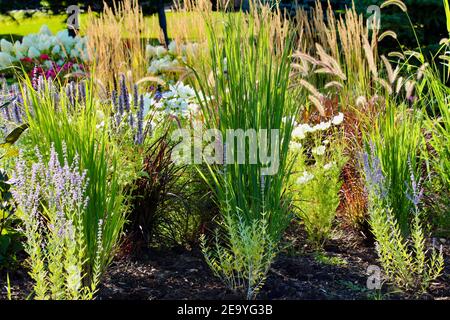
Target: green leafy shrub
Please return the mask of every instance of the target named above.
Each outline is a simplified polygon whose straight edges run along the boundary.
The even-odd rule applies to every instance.
[[[84,216],[88,206],[89,198],[86,193],[88,181],[86,171],[80,173],[79,168],[78,157],[75,155],[73,162],[69,163],[65,152],[63,165],[59,162],[57,154],[52,146],[47,164],[43,162],[43,158],[38,149],[34,150],[39,161],[34,163],[29,167],[23,159],[18,159],[12,181],[13,185],[12,193],[17,204],[17,214],[23,222],[23,231],[26,238],[25,249],[29,257],[30,275],[34,282],[34,293],[36,299],[70,300],[77,299],[92,299],[98,284],[101,270],[102,248],[102,222],[99,221],[97,237],[97,247],[95,251],[95,261],[90,275],[85,265],[88,257],[84,224]]]
[[[268,224],[263,212],[263,217],[258,220],[253,220],[251,224],[245,223],[240,212],[231,212],[223,213],[224,220],[221,226],[225,235],[216,232],[215,245],[210,249],[203,234],[201,237],[201,247],[207,263],[215,275],[221,279],[230,289],[241,294],[248,300],[254,299],[260,289],[264,284],[268,272],[277,252],[276,245],[271,238],[268,232]]]
[[[293,132],[294,141],[291,145],[292,153],[294,159],[294,172],[292,180],[297,208],[296,213],[305,227],[310,241],[316,248],[321,248],[323,244],[330,236],[337,209],[340,202],[339,194],[342,183],[340,177],[341,171],[345,161],[339,133],[336,127],[331,128],[332,123],[340,124],[344,114],[340,114],[331,120],[312,126],[302,124],[296,127]]]
[[[402,233],[399,223],[394,213],[395,207],[391,206],[390,201],[387,197],[389,192],[384,182],[385,178],[381,169],[381,162],[373,152],[369,153],[366,152],[363,157],[363,163],[369,200],[369,220],[376,242],[376,247],[379,259],[388,281],[403,291],[419,294],[427,290],[431,282],[441,275],[444,265],[442,250],[438,251],[433,248],[431,255],[428,255],[420,205],[423,194],[420,180],[417,182],[411,166],[410,174],[410,188],[407,195],[413,205],[411,214],[413,215],[410,228],[410,237],[405,237]]]
[[[12,196],[10,190],[9,177],[4,169],[0,169],[0,270],[5,267],[7,268],[16,263],[16,253],[22,249],[21,240],[22,234],[17,230],[19,222],[19,220],[15,214],[12,202]]]

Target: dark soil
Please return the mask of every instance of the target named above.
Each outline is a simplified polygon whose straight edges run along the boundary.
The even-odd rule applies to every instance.
[[[367,289],[367,266],[377,264],[376,255],[372,244],[361,236],[348,231],[341,232],[326,244],[321,258],[306,244],[303,233],[296,228],[288,232],[285,243],[289,244],[278,256],[270,271],[265,284],[258,295],[259,299],[406,299],[412,296],[396,293],[385,285],[381,291]],[[151,249],[137,258],[120,258],[112,263],[103,279],[97,298],[102,300],[113,299],[136,299],[143,300],[166,299],[193,299],[197,300],[218,299],[240,299],[241,297],[227,290],[218,278],[214,277],[198,249],[190,250],[181,249],[159,250]],[[420,299],[450,299],[450,247],[448,241],[444,245],[446,268],[443,275],[432,285],[428,294],[422,295]],[[24,270],[20,269],[10,275],[13,298],[25,298],[31,287],[30,281]],[[0,271],[0,299],[6,299],[5,281],[6,277],[5,272]]]

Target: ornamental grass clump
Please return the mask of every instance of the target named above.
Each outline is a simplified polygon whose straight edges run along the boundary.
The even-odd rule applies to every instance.
[[[436,223],[437,231],[442,234],[448,234],[450,227],[450,218],[447,207],[448,195],[450,188],[450,116],[449,103],[450,91],[449,87],[445,84],[448,79],[447,70],[442,70],[439,72],[437,65],[424,69],[424,75],[422,83],[420,84],[421,90],[418,90],[418,105],[425,110],[429,110],[425,122],[427,141],[430,147],[431,152],[424,153],[427,163],[430,164],[430,172],[432,188],[437,200],[434,204],[432,214]],[[450,52],[446,52],[445,57],[450,59]]]
[[[429,115],[426,119],[426,128],[431,132],[429,143],[436,153],[430,153],[428,157],[432,165],[434,170],[438,175],[446,189],[450,189],[450,111],[448,107],[448,103],[450,95],[450,91],[449,87],[445,85],[446,77],[430,67],[425,70],[423,82],[422,84],[424,89],[418,92],[420,107],[430,109]],[[448,58],[450,59],[450,53],[447,53]]]
[[[110,85],[113,86],[113,80],[118,74],[130,72],[135,81],[144,77],[146,73],[146,67],[145,47],[149,32],[148,26],[144,20],[144,16],[141,8],[137,0],[126,0],[118,2],[113,2],[112,6],[105,5],[102,13],[98,15],[89,10],[85,30],[87,38],[87,50],[90,58],[95,65],[95,77],[106,86]]]
[[[424,147],[423,135],[421,130],[422,122],[422,116],[420,111],[410,110],[403,105],[396,107],[387,101],[386,109],[365,135],[364,140],[366,152],[374,152],[379,160],[381,169],[385,178],[383,181],[385,185],[386,196],[397,220],[401,231],[403,235],[407,236],[410,232],[409,225],[413,218],[412,213],[413,205],[407,195],[407,190],[411,187],[410,174],[410,170],[413,170],[415,175],[419,177],[419,172],[422,162],[420,155],[420,150]]]
[[[358,13],[353,3],[342,13],[338,15],[329,2],[324,9],[320,0],[315,2],[315,7],[310,10],[300,9],[296,11],[297,26],[299,39],[295,54],[302,61],[298,65],[303,73],[310,73],[308,80],[315,86],[319,88],[326,84],[323,74],[326,73],[339,76],[335,79],[348,97],[360,95],[372,96],[373,92],[372,80],[378,77],[377,64],[377,42],[378,34],[376,29],[369,30],[363,15]]]
[[[283,117],[295,117],[299,107],[295,102],[294,97],[288,95],[292,41],[272,32],[270,24],[279,17],[264,6],[249,15],[228,15],[225,19],[225,27],[224,38],[217,38],[212,21],[208,21],[211,65],[206,67],[202,74],[197,74],[198,81],[196,89],[207,128],[216,129],[226,138],[228,130],[243,132],[250,130],[257,132],[262,129],[267,130],[254,140],[245,138],[236,144],[236,135],[224,143],[218,142],[225,149],[225,161],[208,165],[208,171],[201,173],[213,191],[220,211],[221,228],[215,246],[210,247],[203,241],[203,250],[212,270],[221,277],[230,288],[241,293],[248,299],[254,298],[266,277],[279,241],[291,219],[290,208],[290,196],[286,191],[287,180],[291,171],[291,166],[288,160],[289,143],[293,124],[283,122]],[[238,145],[244,145],[245,153],[245,160],[241,162],[242,153],[238,155]],[[251,163],[250,158],[255,154],[260,156],[255,163]],[[207,83],[200,79],[210,79]],[[210,97],[203,100],[199,97]]]
[[[33,150],[36,146],[41,150],[47,150],[53,145],[62,162],[62,154],[66,155],[70,164],[78,154],[80,170],[85,170],[89,183],[86,191],[90,199],[86,209],[82,211],[83,236],[87,250],[87,263],[88,273],[92,276],[97,255],[98,242],[97,236],[100,227],[102,231],[101,252],[100,264],[102,273],[111,261],[117,247],[124,223],[127,210],[124,200],[126,195],[122,193],[124,187],[129,181],[129,173],[119,169],[125,160],[119,156],[117,146],[110,141],[108,125],[104,115],[107,111],[95,96],[95,90],[92,79],[82,82],[83,94],[76,100],[67,95],[64,87],[52,88],[51,83],[43,79],[41,90],[35,91],[31,80],[27,76],[21,84],[21,92],[27,92],[27,97],[24,101],[25,119],[28,128],[26,132],[20,139],[24,157],[30,161],[38,160]],[[48,159],[48,154],[43,154],[43,159]]]
[[[92,272],[88,273],[87,265],[88,255],[84,225],[84,216],[88,207],[89,198],[86,193],[89,182],[86,171],[79,171],[79,157],[75,156],[72,163],[68,162],[67,154],[63,153],[64,163],[59,163],[59,157],[52,144],[48,162],[44,162],[43,157],[37,147],[35,151],[39,161],[29,164],[21,157],[17,160],[12,182],[12,192],[16,205],[16,214],[22,221],[23,232],[26,238],[24,246],[25,250],[28,255],[29,274],[33,281],[33,294],[35,299],[43,300],[47,299],[58,300],[92,299],[95,293],[100,278],[102,247],[102,222],[100,221],[96,236],[96,246],[94,263]]]

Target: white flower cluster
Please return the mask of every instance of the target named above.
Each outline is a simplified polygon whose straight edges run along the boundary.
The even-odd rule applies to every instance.
[[[313,132],[319,131],[323,131],[327,130],[333,125],[337,126],[341,124],[343,122],[344,118],[344,117],[343,113],[339,113],[339,114],[335,116],[330,120],[326,122],[322,122],[316,125],[312,126],[308,124],[296,124],[295,128],[294,128],[292,133],[292,137],[296,139],[301,140],[305,139],[306,135]]]
[[[157,75],[162,74],[180,66],[180,65],[179,61],[175,58],[174,60],[171,56],[167,55],[166,56],[152,60],[149,67],[146,71],[150,74]]]
[[[334,162],[330,162],[324,165],[323,167],[325,171],[329,170],[330,169],[335,165],[336,165],[336,162],[332,161]]]
[[[321,146],[316,147],[312,149],[312,153],[320,156],[325,154],[326,149],[325,145],[321,145]]]
[[[292,133],[292,140],[290,143],[290,149],[295,152],[302,152],[302,143],[298,142],[306,138],[307,134],[320,131],[325,131],[331,128],[332,125],[338,126],[343,122],[344,118],[343,113],[338,113],[338,115],[334,116],[331,120],[312,126],[308,124],[297,124],[292,118],[282,120],[286,123],[291,121],[295,127]],[[304,170],[301,176],[295,182],[300,185],[306,184],[313,179],[318,172],[328,171],[337,165],[336,161],[324,162],[328,160],[326,153],[327,147],[330,143],[330,140],[326,139],[321,142],[321,145],[316,145],[311,149],[311,153],[313,154],[316,161],[315,165],[310,167],[311,172]]]
[[[185,56],[188,54],[193,55],[198,49],[198,44],[194,43],[190,43],[183,45],[181,45],[179,49],[176,42],[172,41],[169,45],[167,50],[164,46],[157,46],[147,45],[146,50],[146,55],[150,62],[149,67],[147,71],[151,74],[156,75],[162,74],[175,68],[181,67],[180,61],[186,61]],[[181,52],[181,58],[179,55]]]
[[[302,176],[299,177],[296,182],[298,183],[296,184],[305,184],[312,180],[314,177],[315,176],[311,173],[306,172],[308,171],[304,171],[302,175]]]
[[[14,44],[4,39],[0,40],[0,68],[7,67],[13,63],[19,61],[24,58],[37,58],[42,54],[47,54],[62,60],[69,58],[78,59],[84,61],[88,61],[87,46],[87,37],[77,37],[74,38],[69,35],[67,30],[60,31],[55,35],[53,35],[46,25],[43,25],[38,34],[30,34],[23,37],[22,42],[16,41]]]
[[[294,141],[291,141],[289,146],[291,146],[289,147],[293,150],[297,150],[297,151],[301,149],[303,147],[302,144]]]
[[[152,106],[155,107],[157,119],[167,115],[172,115],[181,118],[187,118],[198,113],[201,107],[197,103],[197,99],[194,89],[188,85],[184,85],[181,81],[173,85],[169,85],[169,91],[163,92],[161,98],[157,101],[152,97],[144,96],[144,115],[148,113]]]

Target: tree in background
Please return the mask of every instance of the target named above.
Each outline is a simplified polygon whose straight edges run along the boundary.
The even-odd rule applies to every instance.
[[[414,26],[414,30],[412,29],[405,13],[395,6],[390,6],[382,9],[381,14],[381,31],[391,30],[397,33],[400,42],[410,48],[418,47],[414,32],[417,34],[418,41],[424,49],[433,51],[438,48],[440,40],[448,36],[446,28],[446,20],[444,12],[443,0],[403,0],[408,9],[408,13]],[[365,14],[368,6],[372,5],[376,5],[380,6],[386,0],[362,0],[354,2],[359,11]],[[398,47],[398,43],[395,40],[386,38],[383,42],[383,47],[387,50]]]
[[[0,0],[0,13],[4,14],[7,13],[12,10],[29,9],[36,9],[40,7],[41,7],[40,0],[10,1],[12,0]]]
[[[121,0],[87,0],[83,1],[79,0],[28,0],[22,1],[0,0],[0,13],[4,14],[12,10],[30,10],[43,9],[52,11],[54,13],[64,13],[69,5],[77,5],[81,8],[87,10],[88,7],[97,12],[103,10],[103,4],[105,3],[111,6],[114,3]],[[157,13],[158,7],[162,4],[166,5],[173,2],[170,0],[140,0],[139,2],[142,7],[145,14],[152,14]]]

